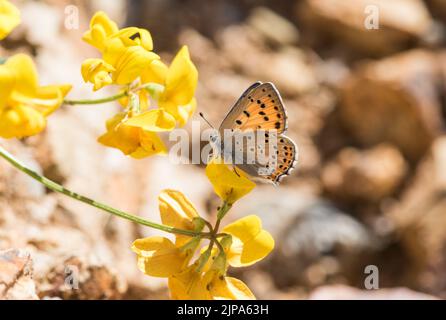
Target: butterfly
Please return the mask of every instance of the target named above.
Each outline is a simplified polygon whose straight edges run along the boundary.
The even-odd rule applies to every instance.
[[[289,175],[297,163],[298,150],[296,144],[288,137],[284,135],[287,129],[287,116],[281,96],[275,86],[271,82],[263,83],[259,81],[250,86],[235,103],[219,126],[218,132],[210,136],[210,143],[224,159],[231,158],[236,173],[236,168],[240,169],[254,180],[268,181],[278,185],[285,176]],[[233,133],[236,141],[238,136],[248,133],[253,133],[264,138],[261,144],[257,139],[257,148],[244,143],[241,147],[241,154],[236,156],[233,148],[225,148],[225,142],[223,138],[228,130]],[[271,161],[266,163],[259,161],[256,156],[253,162],[243,161],[249,152],[254,152],[257,156],[263,152]]]

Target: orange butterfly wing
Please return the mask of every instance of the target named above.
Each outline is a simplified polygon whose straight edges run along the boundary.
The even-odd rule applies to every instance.
[[[258,163],[250,164],[243,163],[235,165],[247,173],[252,176],[266,179],[276,184],[280,182],[282,178],[290,173],[297,163],[297,147],[291,139],[283,135],[287,129],[287,116],[282,99],[278,91],[272,83],[266,83],[256,82],[245,91],[222,122],[219,129],[221,135],[223,138],[225,129],[229,129],[235,132],[239,130],[243,132],[260,130],[265,131],[265,139],[264,143],[266,155],[272,160],[269,164],[263,165]],[[273,146],[274,154],[270,155],[268,150],[270,150],[268,132],[277,134],[277,146]],[[263,170],[268,174],[259,174]],[[259,151],[256,147],[256,158]],[[245,149],[245,154],[249,151]]]
[[[241,131],[262,129],[263,130],[277,130],[278,134],[284,133],[287,128],[287,117],[283,102],[275,86],[271,83],[263,83],[257,82],[247,89],[239,99],[223,121],[220,127],[220,132],[224,129],[240,129]]]

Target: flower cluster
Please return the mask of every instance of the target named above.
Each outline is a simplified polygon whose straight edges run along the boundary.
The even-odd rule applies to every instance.
[[[227,276],[228,266],[241,267],[252,265],[267,256],[274,246],[274,241],[272,237],[267,231],[263,230],[260,218],[254,215],[247,216],[232,223],[219,230],[220,221],[235,201],[251,191],[256,185],[243,176],[238,176],[224,164],[215,160],[207,166],[206,173],[216,192],[223,200],[223,206],[219,208],[215,227],[210,227],[210,232],[192,238],[181,234],[176,235],[174,243],[165,237],[152,237],[136,240],[131,247],[138,257],[138,266],[141,271],[150,276],[168,278],[168,285],[173,299],[256,299],[249,289],[241,280]],[[206,224],[211,225],[200,217],[192,203],[181,192],[173,190],[164,190],[159,197],[159,209],[163,224],[177,228],[197,232],[201,232]],[[202,246],[205,238],[209,239],[209,244]]]
[[[64,98],[71,88],[71,85],[56,85],[40,86],[38,82],[38,75],[34,64],[32,60],[29,56],[22,54],[17,54],[0,62],[0,137],[7,138],[22,138],[40,133],[46,127],[46,117],[48,116],[61,106]],[[0,39],[2,39],[20,23],[20,11],[6,0],[0,0]]]
[[[157,133],[173,130],[177,125],[183,127],[196,109],[196,102],[194,97],[198,79],[198,73],[190,58],[187,47],[183,46],[169,66],[165,65],[153,51],[153,42],[149,31],[135,27],[129,27],[121,29],[103,12],[97,12],[90,21],[90,28],[83,36],[83,40],[98,49],[102,55],[101,59],[97,58],[84,60],[81,70],[84,81],[92,83],[94,91],[111,84],[120,85],[124,96],[119,101],[126,109],[107,121],[107,132],[98,139],[101,144],[121,150],[125,154],[135,158],[141,158],[156,154],[162,154],[166,152],[166,148]],[[149,108],[149,96],[158,103],[156,108]]]
[[[192,238],[182,235],[177,235],[174,242],[164,237],[152,237],[136,240],[131,247],[138,257],[138,266],[141,271],[150,276],[168,278],[168,285],[173,299],[255,299],[254,295],[242,281],[227,275],[228,266],[237,267],[249,266],[267,256],[274,246],[274,241],[270,234],[262,228],[260,219],[254,215],[250,215],[236,221],[224,227],[220,236],[214,231],[216,238],[212,238],[207,246],[202,247],[203,239],[199,236]],[[163,224],[187,230],[200,231],[204,225],[192,203],[179,191],[169,190],[164,190],[159,197],[160,204],[159,209]],[[218,246],[213,248],[214,242]],[[198,253],[198,257],[192,262]]]

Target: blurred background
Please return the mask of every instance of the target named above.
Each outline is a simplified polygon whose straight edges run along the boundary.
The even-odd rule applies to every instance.
[[[79,67],[84,59],[99,56],[98,52],[80,40],[94,12],[102,9],[121,26],[145,27],[151,32],[157,53],[169,62],[182,44],[187,44],[199,72],[198,107],[217,125],[241,93],[254,81],[272,81],[281,92],[289,115],[289,136],[299,145],[299,167],[278,188],[262,184],[233,207],[227,219],[232,220],[250,214],[258,214],[276,241],[276,247],[267,259],[254,266],[228,272],[245,281],[259,299],[404,298],[446,298],[446,137],[444,133],[446,84],[446,63],[445,36],[446,2],[442,0],[258,0],[212,0],[23,1],[12,1],[22,12],[22,24],[0,44],[0,57],[22,52],[33,55],[39,70],[41,83],[72,83],[74,87],[68,98],[76,99],[106,96],[115,92],[110,87],[95,93],[82,80]],[[127,299],[168,299],[166,280],[147,277],[138,271],[130,245],[134,239],[159,233],[100,212],[95,209],[49,191],[0,160],[0,250],[15,249],[0,253],[0,298]],[[94,106],[64,107],[50,117],[47,130],[41,135],[23,140],[1,140],[2,146],[40,172],[71,189],[149,219],[159,221],[157,196],[163,188],[179,189],[193,201],[202,215],[212,218],[219,202],[205,176],[203,165],[174,165],[161,156],[136,161],[98,144],[95,139],[105,130],[105,120],[120,108],[114,103]],[[367,277],[366,266],[377,266],[380,290],[366,290]],[[79,269],[79,289],[67,289],[64,282],[71,265]],[[73,12],[72,4],[79,12],[79,27],[66,27],[66,17]]]

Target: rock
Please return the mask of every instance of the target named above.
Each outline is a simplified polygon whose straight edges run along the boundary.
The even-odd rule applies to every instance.
[[[7,250],[0,251],[0,300],[34,300],[38,299],[35,289],[35,284],[32,278],[33,275],[32,262],[30,255],[27,251],[16,249],[9,249]]]
[[[178,0],[170,0],[151,2],[147,2],[136,0],[126,1],[127,15],[126,25],[143,27],[149,29],[156,45],[156,51],[171,50],[178,50],[177,36],[186,25],[211,38],[219,30],[225,26],[240,22],[246,13],[242,13],[240,9],[243,7],[243,3],[220,0],[216,0],[211,2],[205,2],[198,0],[193,0],[186,3]],[[159,21],[160,16],[165,18]]]
[[[41,184],[15,168],[1,157],[0,166],[0,196],[2,195],[9,198],[14,202],[14,195],[18,193],[29,199],[38,200],[45,195],[45,189]],[[2,141],[2,147],[8,152],[14,156],[31,169],[39,173],[42,173],[42,168],[33,157],[32,150],[19,141],[10,140],[6,141]],[[14,183],[8,183],[8,181],[14,181]]]
[[[253,270],[253,271],[244,273],[241,276],[237,274],[236,277],[240,277],[248,286],[255,295],[258,300],[297,300],[305,298],[305,294],[301,291],[294,288],[286,289],[280,288],[280,289],[275,286],[274,280],[271,275],[266,272],[258,270]]]
[[[294,45],[298,42],[299,36],[299,31],[290,21],[273,11],[265,7],[255,7],[248,18],[248,24],[262,34],[266,39],[274,44],[281,46],[290,45]]]
[[[423,293],[414,291],[407,288],[400,287],[400,288],[383,289],[375,290],[363,290],[343,285],[332,285],[328,286],[323,286],[316,289],[310,294],[309,299],[312,300],[431,300],[438,299],[437,297]]]
[[[434,137],[439,134],[444,125],[441,115],[441,107],[439,95],[440,76],[436,57],[427,51],[415,50],[381,60],[367,63],[358,68],[346,82],[342,92],[342,101],[339,107],[341,122],[361,145],[370,146],[382,142],[390,142],[400,149],[409,160],[414,161],[420,159],[427,150]]]
[[[426,0],[426,2],[428,5],[433,16],[437,17],[444,20],[446,17],[446,2],[445,2],[442,0]]]
[[[50,271],[47,277],[47,285],[43,284],[40,294],[47,297],[60,297],[63,299],[87,299],[91,300],[102,299],[117,299],[121,298],[126,289],[125,285],[118,276],[105,266],[88,264],[77,257],[70,257]]]
[[[427,34],[432,26],[432,19],[423,1],[419,0],[397,0],[393,1],[381,0],[360,0],[354,1],[332,0],[307,0],[297,7],[297,15],[299,19],[304,21],[311,32],[320,31],[315,33],[321,42],[325,41],[323,35],[334,37],[336,42],[346,44],[358,52],[374,55],[383,55],[395,52],[407,46]],[[378,24],[378,29],[367,28],[371,21]]]
[[[403,246],[412,262],[410,263],[414,285],[428,292],[434,292],[441,296],[446,295],[446,286],[444,281],[439,281],[443,276],[443,271],[446,266],[445,244],[446,240],[446,219],[445,215],[446,209],[446,135],[436,139],[428,155],[417,168],[415,176],[410,186],[403,194],[400,201],[392,206],[386,214],[393,223],[400,238]]]
[[[288,224],[284,225],[280,235],[276,239],[277,248],[274,253],[270,267],[275,275],[276,283],[283,284],[297,283],[312,287],[323,283],[330,277],[334,277],[342,271],[346,264],[352,265],[360,263],[360,257],[359,252],[373,251],[376,241],[366,228],[358,221],[324,202],[315,202],[296,214],[294,219]],[[286,270],[296,270],[292,273],[286,272]],[[334,257],[326,261],[325,257]]]
[[[192,61],[199,66],[200,74],[204,72],[206,78],[212,75],[211,72],[217,69],[225,69],[230,68],[231,64],[219,51],[212,40],[204,36],[194,29],[186,28],[178,35],[179,42],[188,46]],[[199,83],[199,85],[206,85],[206,83]]]
[[[376,202],[393,194],[400,185],[405,176],[408,168],[404,159],[398,150],[390,145],[386,144],[382,144],[365,151],[361,151],[353,148],[345,148],[330,162],[325,166],[322,172],[322,181],[324,186],[328,193],[340,200],[358,202],[362,201],[371,202]]]
[[[266,188],[258,188],[255,193],[250,194],[233,208],[228,216],[234,219],[249,214],[257,214],[262,220],[264,229],[270,232],[275,240],[275,248],[269,257],[258,265],[273,275],[273,281],[280,287],[288,287],[294,285],[313,287],[319,285],[328,279],[340,277],[345,269],[361,263],[361,257],[377,249],[379,243],[366,227],[357,220],[336,208],[329,203],[307,194],[301,189],[294,188],[290,189],[273,190]]]
[[[311,59],[311,55],[298,48],[289,46],[283,47],[277,52],[271,52],[268,48],[261,34],[251,27],[244,25],[236,25],[225,28],[222,32],[217,35],[217,42],[227,57],[232,62],[234,70],[240,70],[247,75],[261,81],[273,81],[279,89],[283,95],[289,95],[294,96],[315,89],[318,83],[313,67]],[[247,59],[243,52],[257,52]]]

